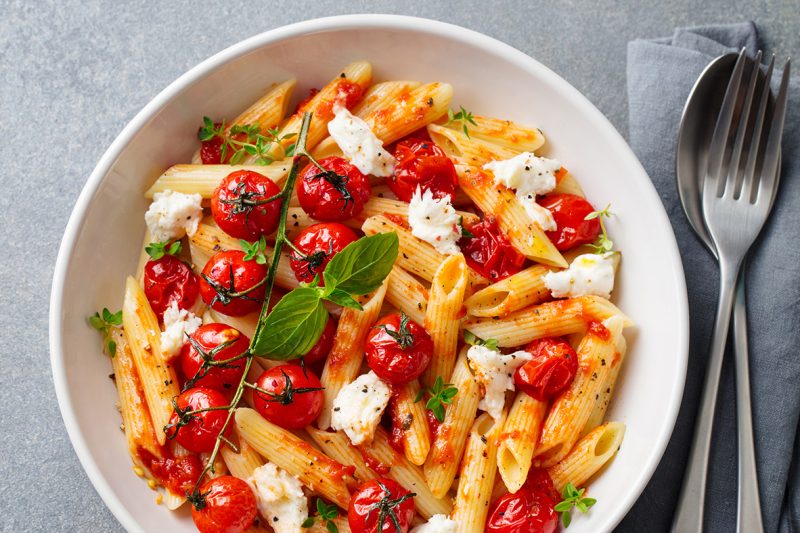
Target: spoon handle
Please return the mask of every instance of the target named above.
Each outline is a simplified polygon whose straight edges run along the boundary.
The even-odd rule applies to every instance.
[[[734,343],[736,371],[738,458],[738,500],[737,533],[764,533],[760,503],[753,436],[749,374],[749,356],[747,332],[745,289],[745,270],[743,266],[736,289],[736,298],[733,311]]]
[[[674,533],[701,533],[703,529],[703,517],[709,454],[715,409],[722,365],[732,311],[734,292],[737,276],[741,262],[732,263],[726,260],[720,260],[720,293],[714,330],[704,386],[687,468],[671,530]]]

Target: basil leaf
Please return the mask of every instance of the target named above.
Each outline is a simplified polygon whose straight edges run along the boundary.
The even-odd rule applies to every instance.
[[[291,359],[306,353],[315,345],[322,333],[328,319],[328,314],[317,291],[312,288],[299,288],[292,291],[282,298],[267,317],[260,335],[254,340],[252,349],[255,355],[267,357],[274,360],[284,360]]]
[[[335,289],[328,294],[324,296],[325,299],[343,307],[347,307],[359,310],[363,310],[363,308],[358,301],[357,301],[346,292],[339,289]]]
[[[353,295],[367,294],[379,287],[391,270],[397,257],[399,246],[398,236],[393,231],[362,238],[350,244],[333,257],[325,269],[324,276],[326,286],[330,286]]]

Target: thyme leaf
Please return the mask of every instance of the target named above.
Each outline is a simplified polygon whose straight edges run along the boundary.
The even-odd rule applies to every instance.
[[[95,314],[88,317],[89,324],[95,329],[103,334],[104,345],[105,349],[109,356],[113,358],[116,352],[116,343],[112,338],[113,328],[122,326],[122,310],[113,313],[104,307],[101,312],[96,312]]]

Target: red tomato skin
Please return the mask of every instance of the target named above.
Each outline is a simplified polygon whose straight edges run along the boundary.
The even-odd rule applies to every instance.
[[[199,293],[199,286],[197,277],[188,265],[173,255],[166,255],[159,259],[147,261],[144,268],[144,292],[160,322],[163,321],[163,314],[174,300],[179,309],[190,309],[195,302]]]
[[[379,532],[378,527],[378,512],[370,512],[373,505],[381,500],[386,494],[377,482],[381,483],[389,490],[391,499],[400,498],[410,492],[391,479],[385,478],[379,478],[362,483],[353,494],[350,501],[348,512],[348,522],[351,530],[358,533],[407,533],[415,513],[415,507],[413,498],[409,498],[394,509],[396,515],[402,531],[398,532],[390,520],[386,518]]]
[[[243,170],[233,172],[226,176],[215,190],[211,200],[211,209],[213,217],[218,226],[228,234],[236,238],[252,241],[256,241],[263,235],[269,235],[277,229],[280,214],[281,200],[275,200],[265,204],[247,207],[247,212],[234,213],[233,210],[242,207],[237,204],[226,203],[243,199],[256,201],[261,201],[277,195],[281,192],[277,185],[269,178],[256,172]]]
[[[555,501],[545,492],[532,490],[525,486],[515,493],[507,493],[496,501],[490,510],[487,520],[485,533],[554,533],[558,526],[558,517],[554,509]]]
[[[201,161],[204,164],[221,164],[222,160],[221,147],[222,149],[223,139],[217,136],[208,141],[201,141],[201,147],[200,151]],[[226,163],[233,154],[229,153],[226,156]],[[215,129],[218,129],[221,125],[221,123],[215,123]]]
[[[192,420],[186,425],[177,429],[173,426],[168,432],[168,437],[173,438],[182,446],[191,452],[200,453],[208,453],[212,451],[217,437],[220,433],[227,417],[227,410],[215,410],[194,414]],[[176,400],[178,407],[182,410],[197,410],[212,407],[223,407],[228,405],[228,400],[221,392],[203,387],[196,387],[181,393]],[[177,413],[173,413],[169,424],[176,424],[179,419]]]
[[[492,217],[487,217],[480,221],[466,226],[467,230],[474,236],[463,238],[459,241],[459,245],[469,266],[492,281],[498,281],[517,273],[522,270],[525,263],[525,257],[512,246],[508,239],[500,230]]]
[[[454,165],[442,149],[429,140],[414,138],[410,138],[399,142],[395,146],[394,155],[397,161],[394,174],[388,178],[386,182],[392,192],[401,200],[409,202],[418,187],[423,191],[430,190],[434,198],[440,199],[446,196],[454,197],[458,181]]]
[[[342,224],[334,222],[313,224],[299,233],[293,242],[294,246],[303,252],[303,257],[293,251],[290,255],[290,265],[298,281],[310,283],[317,273],[322,273],[327,265],[334,256],[348,245],[358,239],[357,235],[349,228]],[[324,280],[321,276],[320,286],[324,286]]]
[[[552,479],[546,469],[538,468],[530,468],[526,481],[525,480],[524,486],[531,490],[542,492],[550,497],[555,502],[561,501],[561,496],[554,486]]]
[[[238,356],[246,351],[249,346],[250,341],[247,336],[228,325],[219,323],[211,323],[200,326],[191,337],[207,355],[221,344],[232,341],[230,345],[214,354],[213,359],[217,361],[224,361]],[[228,394],[235,390],[244,371],[246,360],[243,358],[229,363],[224,367],[209,367],[200,379],[195,380],[195,385],[210,388]],[[188,379],[193,378],[201,369],[203,362],[203,357],[187,339],[182,348],[180,354],[183,375]]]
[[[387,333],[383,326],[396,333],[400,328],[401,314],[393,313],[379,319],[370,330],[365,343],[365,353],[368,366],[382,379],[393,384],[400,385],[407,383],[420,376],[425,370],[429,364],[433,355],[433,343],[431,337],[422,326],[409,319],[406,328],[413,337],[413,341],[409,347],[403,349],[398,341]]]
[[[340,222],[351,218],[359,214],[370,197],[371,189],[368,179],[354,166],[343,158],[333,156],[318,160],[320,166],[337,174],[345,177],[344,183],[340,184],[340,189],[344,188],[348,191],[351,198],[346,201],[342,192],[326,179],[318,176],[323,172],[312,163],[308,164],[301,173],[298,179],[298,199],[303,210],[316,220],[328,222]]]
[[[291,403],[286,405],[258,391],[253,392],[254,408],[266,419],[286,429],[299,429],[307,426],[317,419],[324,403],[324,394],[322,390],[316,390],[311,392],[295,393]],[[304,373],[303,367],[293,364],[286,364],[277,366],[262,373],[256,383],[258,387],[276,394],[281,394],[285,391],[286,379],[283,372],[289,377],[293,388],[312,388],[321,389],[321,384],[318,378],[310,369],[306,368]]]
[[[547,237],[551,240],[559,251],[565,251],[580,245],[592,243],[596,240],[601,230],[599,219],[585,220],[586,216],[595,211],[594,207],[586,200],[576,195],[568,194],[552,194],[539,199],[539,204],[549,210],[552,214],[557,226],[556,230],[546,232]]]
[[[203,469],[203,465],[198,455],[194,454],[189,454],[177,456],[173,455],[167,447],[162,448],[160,459],[140,446],[137,450],[137,454],[145,466],[159,483],[173,492],[181,495],[193,489]]]
[[[232,476],[222,476],[206,482],[201,488],[201,493],[205,494],[205,506],[199,510],[192,506],[192,518],[197,528],[200,533],[242,533],[251,527],[257,515],[257,505],[255,496],[246,482]]]
[[[560,337],[547,337],[534,340],[524,349],[534,357],[522,366],[517,369],[514,378],[516,386],[537,400],[546,401],[556,396],[569,387],[577,373],[578,365],[578,360],[576,352],[568,342]]]
[[[263,282],[267,276],[267,265],[259,265],[254,260],[246,261],[244,252],[237,250],[221,251],[211,257],[203,269],[202,274],[226,289],[231,289],[230,274],[232,269],[234,281],[231,292],[243,292],[255,287],[243,296],[233,298],[226,304],[218,298],[217,292],[202,276],[199,283],[201,296],[205,302],[215,310],[230,316],[243,316],[260,309],[265,295],[265,286]]]
[[[311,350],[302,356],[305,364],[313,364],[323,360],[330,352],[333,346],[336,332],[336,322],[329,316],[324,330],[317,342]]]

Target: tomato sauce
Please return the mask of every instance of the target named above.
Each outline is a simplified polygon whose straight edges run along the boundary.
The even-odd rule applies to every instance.
[[[363,97],[364,91],[361,86],[346,79],[341,79],[337,84],[336,95],[333,99],[320,103],[315,114],[321,119],[328,121],[334,117],[333,109],[337,104],[351,110]]]
[[[162,450],[163,458],[159,458],[142,448],[138,448],[138,455],[144,465],[150,472],[157,482],[175,494],[182,495],[188,491],[192,491],[203,469],[202,463],[196,454],[190,454],[183,456],[175,456],[167,449]]]
[[[365,450],[363,446],[356,447],[364,460],[366,466],[372,470],[380,476],[386,476],[390,471],[392,465],[387,465],[376,458]]]

